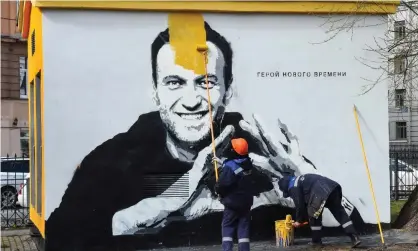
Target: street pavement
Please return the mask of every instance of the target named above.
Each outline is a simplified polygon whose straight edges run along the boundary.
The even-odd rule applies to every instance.
[[[388,251],[418,251],[418,246],[415,245],[418,241],[418,232],[408,232],[400,230],[390,230],[384,232],[385,248],[383,248],[379,234],[377,234],[362,236],[362,244],[358,250],[379,251],[383,250]],[[334,251],[342,251],[355,250],[350,248],[350,243],[348,238],[344,236],[342,237],[331,237],[323,239],[324,247],[319,249],[313,249],[308,246],[309,238],[299,238],[295,240],[295,245],[290,247],[284,248],[276,247],[274,241],[257,242],[251,243],[251,251],[272,251],[281,250],[298,251],[311,250]],[[30,237],[28,228],[21,230],[2,230],[2,235],[1,250],[8,251],[38,251],[38,250],[34,242]],[[175,248],[153,249],[151,250],[162,251],[218,251],[222,250],[221,245],[210,245],[208,246],[182,247]],[[237,250],[237,245],[235,245],[235,250]]]
[[[333,237],[323,238],[324,247],[319,249],[312,249],[308,244],[310,240],[309,238],[299,238],[295,240],[295,245],[285,248],[276,247],[274,241],[266,242],[257,242],[251,244],[251,251],[262,251],[285,250],[294,251],[315,250],[338,251],[355,250],[350,247],[349,237],[343,236],[341,237]],[[418,232],[407,232],[400,230],[390,230],[384,232],[385,246],[386,246],[385,250],[403,250],[407,251],[414,250],[418,250],[416,244],[418,240]],[[361,236],[362,244],[359,250],[383,250],[379,233],[374,235]],[[169,248],[163,249],[153,249],[160,251],[217,251],[222,250],[221,245],[214,245],[210,246]],[[235,245],[235,250],[237,250],[237,245]]]
[[[29,234],[29,230],[27,229],[22,229],[18,230],[2,230],[1,237],[1,250],[4,251],[38,251],[38,250],[35,244],[31,238]]]

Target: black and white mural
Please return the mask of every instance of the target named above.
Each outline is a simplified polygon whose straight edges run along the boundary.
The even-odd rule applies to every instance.
[[[114,61],[107,61],[105,56],[92,53],[94,41],[86,40],[85,53],[93,57],[99,66],[84,63],[84,77],[79,76],[81,70],[69,78],[76,82],[82,81],[86,92],[79,90],[79,97],[58,100],[51,92],[45,91],[45,103],[55,103],[57,109],[73,103],[75,118],[67,130],[69,139],[57,143],[46,141],[46,152],[72,145],[69,154],[83,150],[86,154],[77,156],[66,169],[65,180],[59,166],[55,166],[57,175],[51,183],[56,189],[48,198],[56,198],[60,194],[61,201],[46,200],[50,210],[46,222],[46,240],[53,246],[67,245],[77,247],[102,244],[121,236],[132,238],[157,235],[162,232],[176,239],[175,229],[196,234],[210,224],[214,235],[220,231],[219,215],[223,207],[214,195],[215,177],[210,132],[209,106],[212,112],[217,156],[221,158],[232,137],[244,137],[249,143],[250,158],[257,169],[257,187],[259,195],[255,197],[253,221],[265,217],[268,222],[260,224],[271,232],[275,220],[281,219],[292,210],[293,202],[282,197],[276,181],[285,173],[301,174],[314,173],[331,176],[343,184],[343,193],[348,192],[342,203],[357,226],[374,221],[371,201],[367,193],[367,180],[357,182],[355,176],[363,173],[362,158],[350,109],[357,86],[349,87],[359,76],[354,73],[357,66],[349,65],[334,67],[343,56],[342,64],[355,61],[349,53],[332,55],[335,46],[343,48],[348,35],[336,44],[331,41],[328,49],[302,48],[300,40],[293,45],[303,51],[291,58],[283,52],[296,37],[303,40],[304,29],[296,25],[292,31],[285,30],[281,33],[271,26],[272,16],[263,21],[247,20],[248,28],[239,31],[237,23],[229,27],[224,16],[176,13],[170,14],[130,14],[123,16],[111,17],[114,22],[109,28],[99,22],[105,14],[95,13],[97,19],[80,23],[81,27],[90,28],[97,25],[97,37],[109,46],[110,28],[136,32],[134,25],[127,24],[135,19],[148,20],[148,27],[137,26],[141,36],[151,36],[147,41],[125,41],[123,46],[103,50],[120,50],[111,54]],[[135,117],[116,114],[131,110],[134,115],[138,107],[126,106],[125,98],[135,103],[135,94],[146,93],[149,108],[140,107],[141,112]],[[121,63],[118,53],[136,54],[137,47],[145,48],[133,58],[143,61],[138,69]],[[83,29],[74,28],[72,44],[82,43]],[[331,214],[325,211],[324,226],[338,226]],[[282,43],[283,49],[274,51],[270,39],[288,40]],[[196,48],[200,44],[206,44],[208,48],[207,60]],[[76,59],[69,53],[63,53],[57,57],[68,58],[62,62],[70,64]],[[370,113],[367,99],[363,97],[358,106],[366,107],[365,116]],[[321,61],[316,56],[329,50],[322,66],[314,63]],[[45,29],[55,29],[59,24],[45,20]],[[118,118],[127,117],[123,122],[127,129],[119,131]],[[54,20],[69,18],[52,12],[49,17]],[[253,33],[252,43],[248,42],[249,35],[240,39],[239,33]],[[48,36],[45,40],[45,53],[53,53],[54,47],[48,48]],[[359,51],[364,43],[354,41],[352,47]],[[83,12],[75,12],[72,20],[81,20]],[[370,156],[371,162],[382,156],[373,151]],[[305,17],[298,21],[306,24],[316,17]],[[296,131],[303,131],[304,138],[293,131],[290,125],[295,125]],[[324,34],[320,27],[307,33]],[[98,117],[95,124],[83,124],[82,119],[92,121]],[[376,134],[379,140],[385,140],[379,128]],[[205,80],[207,75],[210,97],[209,102]],[[270,65],[278,61],[290,63],[278,66]],[[97,96],[87,93],[94,86]],[[376,98],[386,91],[377,89]],[[270,47],[269,52],[263,49],[263,43]],[[291,17],[283,18],[282,22],[290,22]],[[323,135],[322,142],[317,140],[319,134]],[[380,127],[373,122],[371,129]],[[58,163],[47,159],[46,164]],[[76,103],[84,103],[82,110]],[[140,87],[129,90],[130,85]],[[303,153],[302,148],[313,154]],[[83,96],[91,96],[88,102]],[[110,97],[105,101],[101,95]],[[326,105],[327,98],[333,102]],[[74,69],[83,67],[74,64]],[[370,140],[366,132],[365,141]],[[379,112],[375,117],[382,119]],[[163,230],[172,227],[168,233]],[[106,127],[116,128],[107,131]],[[233,17],[235,23],[239,18]]]

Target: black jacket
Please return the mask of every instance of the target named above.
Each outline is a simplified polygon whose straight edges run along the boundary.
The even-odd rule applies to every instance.
[[[307,216],[317,218],[321,214],[327,200],[333,190],[340,186],[338,183],[326,177],[315,174],[306,174],[301,176],[291,177],[292,176],[285,177],[279,181],[279,186],[286,196],[286,191],[294,201],[296,212],[295,220],[299,222],[306,220]]]
[[[127,132],[121,133],[99,145],[84,158],[69,184],[58,207],[53,211],[46,222],[46,233],[47,245],[54,250],[65,250],[64,247],[81,246],[83,247],[102,244],[112,238],[112,217],[116,212],[134,205],[143,199],[158,196],[176,180],[164,187],[159,186],[159,189],[150,190],[145,187],[149,181],[146,177],[153,177],[163,174],[177,175],[180,177],[192,168],[192,164],[183,162],[173,158],[166,148],[166,130],[158,112],[151,112],[140,116]],[[214,125],[215,135],[219,135],[220,131],[227,125],[233,125],[235,129],[235,136],[245,138],[249,143],[249,150],[260,154],[259,149],[254,148],[256,145],[247,133],[240,129],[238,124],[242,117],[239,113],[225,113],[222,121]],[[207,178],[201,180],[198,186],[207,186],[213,191],[214,187],[214,179]],[[259,188],[260,192],[271,190],[273,186],[267,177]],[[202,149],[211,143],[209,139],[198,148]],[[205,185],[203,181],[212,182],[213,185]]]
[[[236,210],[250,210],[253,204],[253,200],[255,193],[253,188],[254,184],[252,175],[253,167],[250,159],[246,157],[244,158],[228,160],[223,163],[222,170],[218,181],[216,185],[216,192],[221,196],[221,202],[225,207]]]

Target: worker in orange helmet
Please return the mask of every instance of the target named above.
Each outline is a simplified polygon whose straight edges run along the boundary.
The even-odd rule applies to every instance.
[[[237,230],[239,251],[250,251],[250,242],[249,238],[250,230],[251,209],[253,202],[254,191],[252,173],[253,166],[248,154],[248,144],[246,140],[242,138],[236,138],[231,140],[231,147],[229,153],[227,150],[227,159],[223,162],[216,158],[213,159],[222,165],[220,176],[218,181],[215,186],[215,190],[225,208],[223,213],[222,228],[222,246],[224,251],[232,251],[233,247],[233,236]]]

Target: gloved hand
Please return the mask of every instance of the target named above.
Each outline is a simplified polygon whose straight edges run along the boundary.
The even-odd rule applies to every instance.
[[[213,165],[216,161],[219,167],[220,166],[223,164],[223,163],[221,159],[217,157],[213,157],[212,159],[212,163]]]

